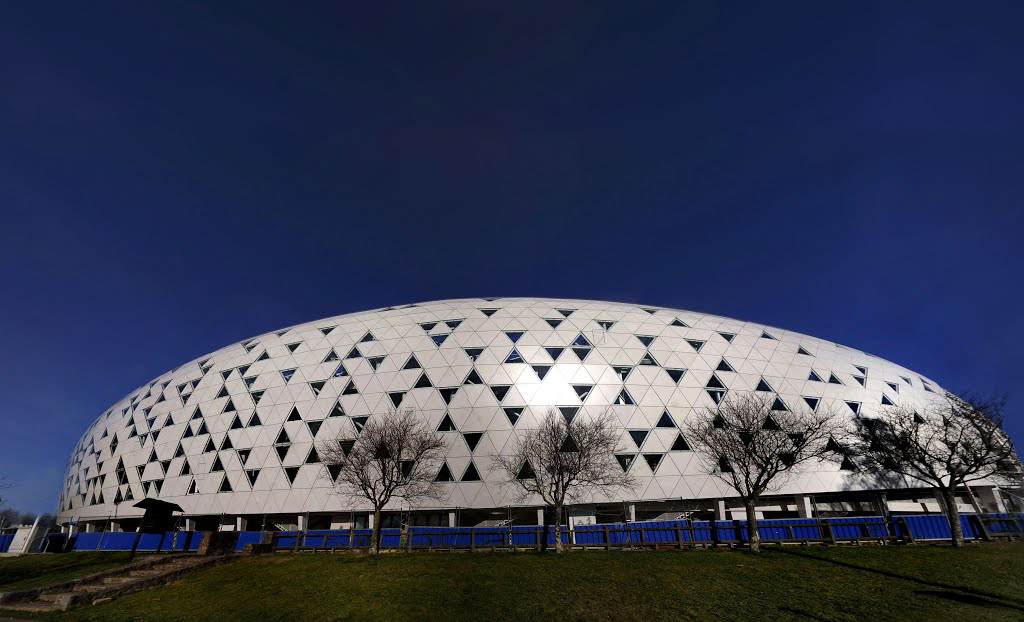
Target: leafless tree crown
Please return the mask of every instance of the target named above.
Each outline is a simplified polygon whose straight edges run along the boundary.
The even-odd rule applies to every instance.
[[[861,464],[870,470],[896,472],[932,486],[951,487],[989,478],[1010,479],[1020,474],[1020,464],[1011,441],[1002,426],[1005,399],[964,398],[947,392],[943,397],[920,409],[899,404],[885,409],[877,419],[860,419],[853,435]]]
[[[567,422],[558,411],[551,409],[537,427],[517,434],[512,449],[495,457],[492,469],[500,472],[506,482],[518,491],[517,501],[522,502],[535,495],[546,505],[560,507],[566,503],[577,503],[588,493],[598,491],[610,492],[621,489],[633,489],[636,485],[635,479],[621,468],[614,455],[619,449],[621,430],[611,413],[589,416],[578,416]]]
[[[788,474],[809,462],[835,459],[838,446],[832,439],[842,430],[841,422],[835,413],[821,405],[815,410],[780,405],[771,393],[731,393],[717,407],[695,411],[685,426],[687,438],[695,448],[704,455],[708,472],[729,484],[744,498],[754,497],[775,490],[784,483]]]
[[[344,495],[365,498],[377,508],[385,506],[393,499],[400,499],[410,504],[442,498],[445,490],[443,483],[436,482],[435,478],[444,450],[444,441],[430,429],[424,419],[410,409],[371,416],[359,433],[317,443],[317,453],[325,467],[324,476],[332,479],[338,492]]]

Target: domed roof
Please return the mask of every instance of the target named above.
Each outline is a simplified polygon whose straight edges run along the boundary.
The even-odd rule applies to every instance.
[[[776,395],[781,406],[831,407],[853,416],[870,416],[888,403],[931,400],[940,390],[936,384],[902,367],[857,350],[778,328],[690,311],[595,301],[527,298],[486,298],[428,302],[337,316],[264,334],[226,347],[165,373],[122,399],[91,424],[72,453],[60,501],[62,517],[103,517],[114,513],[113,504],[150,495],[180,504],[188,514],[250,514],[344,510],[354,504],[334,494],[313,449],[314,440],[353,433],[373,414],[397,408],[418,410],[448,440],[445,467],[453,480],[443,507],[499,507],[510,503],[490,467],[492,456],[503,451],[518,430],[531,427],[552,408],[569,418],[612,409],[623,428],[621,463],[642,482],[629,498],[640,500],[706,498],[731,494],[705,472],[678,428],[694,409],[711,407],[728,391],[765,391]],[[787,485],[794,491],[821,492],[849,487],[844,474],[831,465],[827,471],[802,475]]]

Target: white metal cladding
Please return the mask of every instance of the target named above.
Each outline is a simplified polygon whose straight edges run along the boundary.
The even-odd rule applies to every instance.
[[[770,390],[789,406],[811,398],[850,416],[871,416],[886,403],[927,402],[942,392],[936,384],[911,371],[858,350],[777,328],[689,311],[594,301],[523,298],[491,298],[431,302],[338,316],[266,334],[221,349],[164,374],[125,397],[90,425],[71,455],[59,501],[62,519],[107,517],[115,513],[114,502],[153,496],[180,504],[188,514],[248,514],[297,513],[357,509],[365,504],[333,494],[322,464],[309,463],[314,440],[352,432],[363,418],[395,407],[414,408],[443,429],[447,414],[455,430],[437,432],[447,439],[446,463],[454,478],[442,507],[500,507],[511,502],[490,469],[491,457],[507,447],[517,430],[529,428],[552,407],[582,416],[611,408],[623,425],[623,461],[641,481],[630,501],[731,496],[724,484],[702,472],[698,455],[679,446],[677,429],[695,408],[713,407],[716,378],[728,391]],[[821,492],[863,487],[836,464],[822,464],[819,470],[792,478],[781,492]],[[471,481],[471,464],[482,481]]]

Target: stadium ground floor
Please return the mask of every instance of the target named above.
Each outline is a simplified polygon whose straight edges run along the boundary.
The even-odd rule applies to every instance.
[[[766,495],[755,508],[757,519],[818,518],[941,513],[944,501],[931,491],[923,489],[899,489],[884,491],[853,491],[798,495]],[[571,505],[566,509],[561,522],[570,527],[600,524],[688,519],[695,520],[744,520],[747,512],[738,498],[717,499],[644,501]],[[336,512],[301,512],[253,515],[180,515],[176,529],[186,531],[274,531],[340,529],[365,529],[373,526],[374,517],[370,510],[358,510]],[[389,509],[381,514],[381,526],[386,528],[402,526],[471,527],[525,526],[551,524],[554,519],[540,506],[509,506],[497,508],[479,508]],[[958,509],[963,513],[999,513],[1024,511],[1024,501],[1020,490],[1009,490],[991,486],[972,486],[958,492]],[[124,514],[67,521],[61,524],[62,533],[135,531],[140,523],[136,508],[124,507]]]

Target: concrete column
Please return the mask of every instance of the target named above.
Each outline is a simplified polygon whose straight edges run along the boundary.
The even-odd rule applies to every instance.
[[[726,503],[724,499],[722,500],[717,500],[715,508],[715,520],[723,521],[727,520]]]
[[[305,531],[307,527],[306,516],[304,515],[297,515],[297,531]],[[371,516],[371,524],[372,522],[372,514]]]
[[[631,503],[627,505],[627,522],[635,522],[636,520],[635,504]]]
[[[448,525],[451,529],[452,528],[456,527],[456,513],[454,512],[449,512],[448,515]]]
[[[121,525],[122,524],[118,521],[112,521],[110,524],[109,530],[112,532],[119,532],[123,531]]]
[[[544,508],[538,508],[537,511],[537,525],[541,525],[541,526],[545,524],[544,515]]]
[[[799,518],[812,518],[814,514],[814,510],[811,498],[807,495],[800,495],[795,497]]]
[[[85,525],[85,530],[84,528],[85,533],[92,533],[96,532],[96,527],[94,523],[92,522],[86,522]]]
[[[247,526],[247,519],[240,517],[236,517],[235,524],[235,531],[241,532],[246,530]]]
[[[184,523],[184,531],[196,531],[196,522],[194,518],[190,518],[186,517]]]

